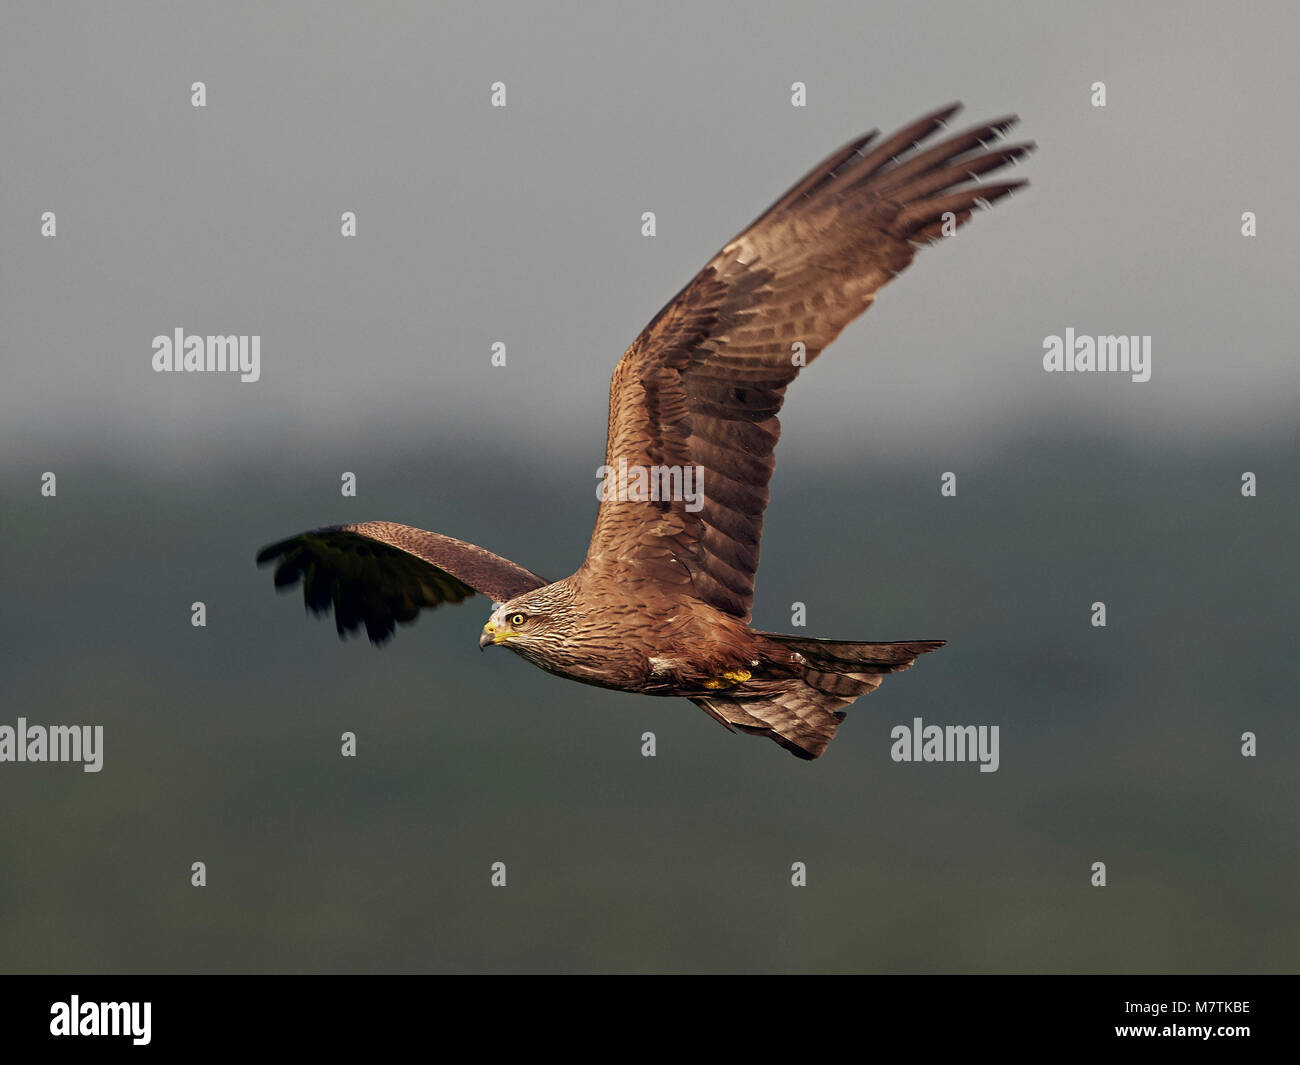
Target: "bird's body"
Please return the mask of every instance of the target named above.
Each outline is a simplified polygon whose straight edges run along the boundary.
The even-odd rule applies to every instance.
[[[688,592],[660,594],[658,587],[620,577],[616,573],[585,566],[572,576],[538,591],[537,595],[562,602],[565,639],[549,642],[513,644],[515,650],[541,668],[567,678],[610,689],[645,694],[691,698],[711,695],[723,687],[740,689],[745,683],[730,679],[749,672],[751,684],[791,675],[790,653],[734,617],[691,601]],[[493,629],[509,634],[509,617],[518,611],[523,600],[503,604],[494,614]],[[484,646],[494,642],[494,634],[483,633]],[[509,636],[500,642],[511,644]]]
[[[483,593],[498,602],[480,638],[480,646],[504,645],[549,673],[607,689],[690,699],[728,728],[767,736],[802,758],[818,758],[832,738],[848,704],[943,641],[873,643],[830,641],[756,631],[749,624],[763,518],[780,426],[777,417],[788,385],[914,256],[917,247],[954,233],[978,206],[993,203],[1024,182],[970,183],[1031,150],[1030,144],[988,148],[1015,120],[988,122],[923,148],[958,108],[952,106],[925,116],[877,144],[875,133],[857,139],[824,160],[711,260],[646,327],[618,363],[611,382],[605,470],[618,470],[618,490],[603,495],[586,559],[572,576],[552,583],[471,543],[389,522],[328,527],[264,548],[258,562],[277,562],[276,585],[283,588],[303,582],[306,605],[319,613],[333,609],[340,636],[364,625],[372,641],[381,643],[422,609]],[[624,492],[629,470],[681,488],[668,474],[699,471],[696,495]]]

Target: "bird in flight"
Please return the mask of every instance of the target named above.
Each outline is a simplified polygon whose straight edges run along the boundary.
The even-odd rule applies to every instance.
[[[613,690],[689,699],[730,730],[767,736],[803,760],[822,755],[850,704],[945,641],[845,642],[758,631],[749,626],[762,527],[785,389],[925,246],[950,236],[978,207],[990,205],[1026,183],[1018,180],[979,181],[1034,149],[1033,143],[997,144],[1018,119],[1011,115],[934,140],[960,108],[956,103],[924,116],[884,139],[873,131],[850,142],[821,162],[721,251],[654,317],[621,358],[612,376],[605,466],[617,476],[602,496],[586,559],[573,575],[553,583],[486,549],[443,535],[384,521],[319,528],[266,547],[256,556],[259,564],[275,563],[274,584],[282,591],[302,582],[306,606],[319,615],[333,609],[340,637],[363,627],[377,645],[424,610],[482,593],[495,601],[478,643],[506,647],[549,673]],[[693,494],[682,489],[692,473],[698,478]]]

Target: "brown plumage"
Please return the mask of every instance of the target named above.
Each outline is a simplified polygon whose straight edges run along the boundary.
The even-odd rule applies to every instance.
[[[600,505],[587,557],[575,574],[553,584],[477,546],[393,523],[377,522],[315,530],[263,549],[258,563],[276,562],[275,584],[284,589],[302,581],[307,606],[319,613],[333,608],[340,636],[363,626],[377,644],[420,611],[481,592],[498,601],[479,643],[503,644],[549,672],[604,688],[689,698],[728,728],[768,736],[803,759],[822,754],[849,704],[944,641],[885,643],[838,642],[761,632],[749,628],[764,511],[780,428],[778,416],[787,386],[911,261],[919,245],[937,241],[1025,181],[976,182],[1033,149],[1032,143],[990,147],[1017,120],[1009,116],[924,145],[959,109],[955,104],[925,116],[882,141],[875,132],[852,141],[820,163],[721,251],[657,314],[620,360],[611,381],[606,468],[702,470],[699,499],[606,498]]]

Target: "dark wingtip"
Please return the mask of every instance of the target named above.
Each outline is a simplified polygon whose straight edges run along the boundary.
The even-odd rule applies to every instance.
[[[983,202],[990,205],[1005,197],[1010,195],[1029,185],[1029,179],[1022,178],[1003,182],[995,183],[980,187],[988,190],[988,194],[980,197]]]
[[[266,546],[260,549],[256,557],[256,563],[260,566],[265,565],[276,560],[284,551],[289,541],[281,541],[274,544]]]
[[[951,102],[936,109],[932,112],[924,117],[923,119],[944,122],[948,121],[963,109],[964,105],[961,101],[951,101]]]
[[[992,128],[997,134],[1001,134],[1005,133],[1019,124],[1021,120],[1019,115],[1015,113],[1009,113],[987,121],[985,125]]]

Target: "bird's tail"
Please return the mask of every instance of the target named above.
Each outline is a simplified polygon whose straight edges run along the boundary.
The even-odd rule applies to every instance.
[[[767,736],[800,758],[810,760],[821,756],[846,712],[841,709],[879,686],[885,674],[910,668],[918,656],[943,646],[945,641],[914,641],[879,643],[834,641],[771,633],[758,634],[803,657],[802,676],[770,693],[713,695],[691,700],[728,728]]]

